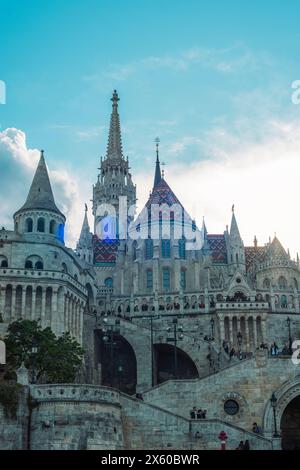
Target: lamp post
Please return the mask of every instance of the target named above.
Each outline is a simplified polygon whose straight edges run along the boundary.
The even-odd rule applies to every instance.
[[[286,321],[288,327],[289,339],[289,353],[291,356],[293,352],[292,348],[292,344],[291,329],[291,319],[288,317]]]
[[[34,338],[32,342],[32,346],[31,350],[33,366],[32,371],[32,383],[35,384],[36,382],[36,356],[38,352],[38,344],[36,339]]]
[[[114,324],[108,325],[107,331],[106,329],[101,330],[104,332],[103,339],[105,345],[110,346],[110,358],[111,378],[111,386],[114,386],[114,381],[115,377],[114,370],[114,359],[113,348],[116,346],[115,337],[116,336],[120,334],[120,321],[117,317]],[[107,322],[107,318],[105,318],[104,320],[105,324]]]
[[[213,341],[214,335],[214,318],[212,318],[210,319],[211,331],[211,338]]]
[[[177,347],[177,341],[183,339],[183,335],[182,332],[183,330],[181,326],[178,327],[178,320],[177,318],[173,318],[173,330],[174,336],[171,338],[167,338],[168,343],[169,342],[173,342],[174,344],[174,377],[177,378],[178,374],[178,366]],[[169,332],[171,331],[171,327],[169,327],[167,331]],[[179,331],[179,336],[178,334]]]
[[[270,399],[271,405],[273,409],[274,428],[274,432],[273,437],[276,438],[280,437],[277,430],[276,413],[277,399],[275,395],[275,393],[273,393]]]

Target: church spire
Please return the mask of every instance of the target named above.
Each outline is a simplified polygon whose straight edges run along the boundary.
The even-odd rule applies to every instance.
[[[88,210],[87,205],[86,203],[85,206],[85,212],[82,226],[81,230],[80,237],[77,243],[76,250],[81,259],[82,259],[89,263],[92,263],[93,256],[92,235],[90,232],[90,228],[87,215]]]
[[[156,165],[155,172],[154,183],[153,188],[155,188],[161,180],[162,178],[160,166],[159,155],[159,146],[160,140],[158,137],[155,139],[156,145]]]
[[[106,156],[107,159],[123,159],[123,154],[121,137],[120,120],[118,110],[118,103],[119,99],[118,94],[116,90],[114,90],[111,100],[112,102],[112,111],[111,115],[108,142]]]
[[[243,242],[242,241],[237,223],[234,210],[234,204],[232,207],[232,217],[230,231],[230,237],[232,240],[239,241]]]

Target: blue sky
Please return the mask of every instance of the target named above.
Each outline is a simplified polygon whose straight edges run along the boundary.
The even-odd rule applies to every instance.
[[[272,164],[271,153],[282,146],[287,162],[297,154],[298,142],[293,141],[291,150],[291,132],[294,140],[300,119],[300,107],[291,103],[291,83],[299,78],[300,34],[299,23],[300,5],[298,1],[265,0],[246,2],[241,0],[197,1],[156,0],[148,1],[56,0],[49,2],[35,0],[0,0],[0,79],[5,81],[7,89],[7,104],[0,106],[0,132],[13,128],[22,132],[28,149],[44,148],[48,164],[53,170],[66,172],[66,176],[79,186],[80,194],[78,204],[90,198],[89,189],[96,180],[99,156],[105,153],[111,103],[109,99],[114,88],[119,91],[124,150],[129,156],[135,180],[141,186],[140,201],[144,200],[151,186],[149,175],[153,169],[155,136],[161,136],[161,158],[165,161],[167,179],[191,211],[198,204],[199,214],[206,216],[211,224],[211,232],[223,230],[230,217],[231,202],[235,201],[244,237],[250,241],[257,231],[267,241],[269,235],[282,229],[275,208],[278,194],[277,181],[265,189],[273,215],[265,222],[264,192],[257,192],[252,180],[247,179],[234,191],[223,184],[230,167],[232,174],[243,166],[238,178],[246,178],[257,165],[257,161],[248,156],[255,148],[257,157]],[[296,250],[296,237],[300,239],[300,228],[295,235],[295,223],[291,220],[292,233],[282,230],[283,243]],[[290,204],[290,183],[278,176],[284,201],[280,210]],[[194,178],[192,185],[183,182],[182,175]],[[0,166],[3,176],[9,161],[3,159],[6,163]],[[71,229],[74,239],[77,228],[73,224]],[[8,205],[3,218],[8,221]],[[216,185],[216,176],[224,172]],[[5,145],[7,150],[7,138],[2,136]],[[266,175],[265,182],[270,181],[270,175]],[[282,154],[276,157],[280,162]],[[272,203],[273,192],[276,201]]]

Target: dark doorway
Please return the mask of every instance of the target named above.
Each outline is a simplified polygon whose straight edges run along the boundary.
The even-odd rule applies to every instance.
[[[131,395],[136,393],[137,371],[136,357],[132,347],[123,336],[114,333],[113,335],[108,332],[105,334],[98,330],[95,333],[95,362],[101,364],[101,381],[103,385],[116,388],[127,394]]]
[[[181,379],[191,379],[198,378],[199,376],[197,369],[192,359],[183,351],[179,348],[176,348],[177,352],[177,374],[175,371],[175,351],[173,346],[166,344],[154,344],[154,371],[155,383],[161,383],[167,380],[174,379],[174,378]]]
[[[286,408],[283,414],[281,421],[282,445],[282,450],[300,450],[300,395],[291,401]]]

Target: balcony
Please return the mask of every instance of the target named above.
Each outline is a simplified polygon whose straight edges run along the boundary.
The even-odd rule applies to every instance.
[[[228,302],[216,303],[216,310],[266,310],[270,309],[270,306],[268,302],[255,302],[257,301],[252,302],[246,301],[248,302]]]

